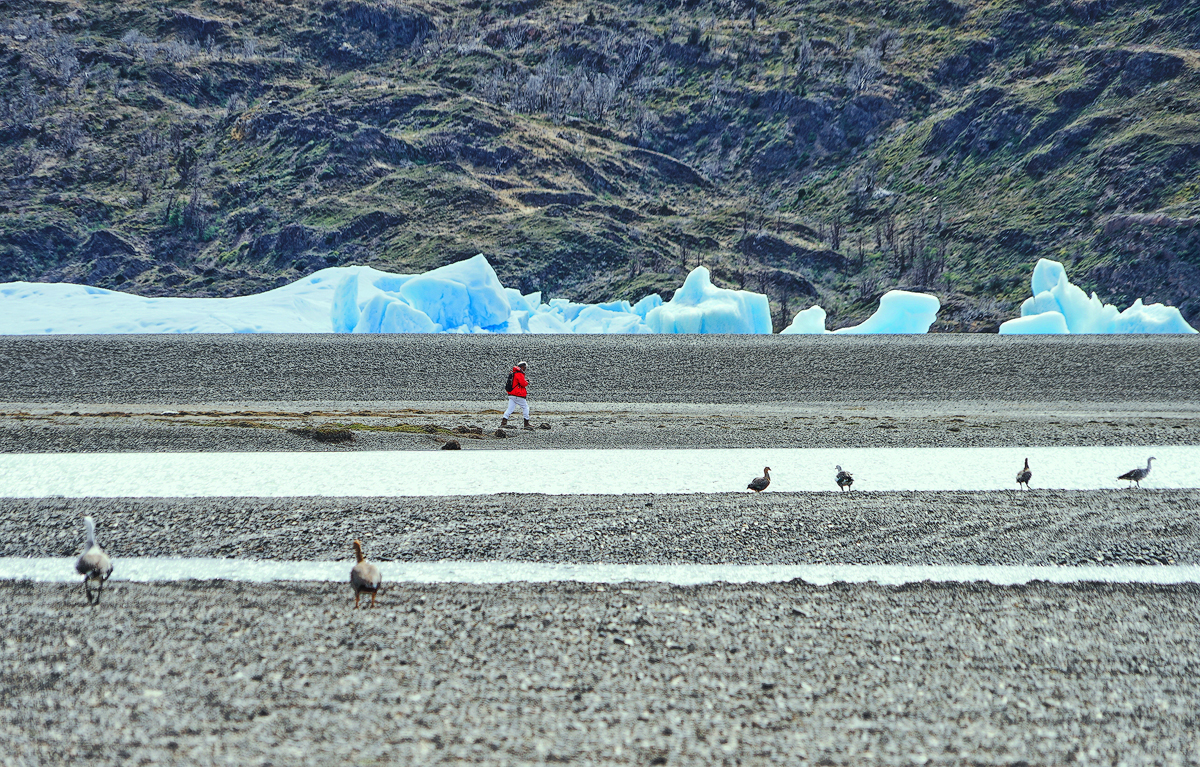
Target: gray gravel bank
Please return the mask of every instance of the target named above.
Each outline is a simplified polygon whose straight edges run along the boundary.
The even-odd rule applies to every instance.
[[[180,407],[165,411],[134,407],[0,406],[0,452],[109,452],[433,450],[455,439],[465,449],[698,448],[970,447],[1005,446],[1200,445],[1200,408],[1046,404],[1041,407],[988,407],[959,403],[933,407],[918,403],[730,406],[627,403],[599,404],[539,403],[533,414],[534,423],[550,427],[533,431],[509,428],[504,439],[495,435],[501,413],[490,403],[390,403],[384,408],[339,408],[328,403],[266,406]],[[334,443],[313,439],[312,431],[343,430],[345,439]]]
[[[790,584],[677,588],[646,584],[617,589],[582,585],[394,586],[384,590],[377,609],[354,611],[348,586],[331,584],[254,585],[216,582],[169,585],[116,584],[98,609],[84,609],[78,586],[0,582],[0,739],[4,764],[526,764],[701,765],[770,764],[1006,765],[1023,764],[1195,764],[1199,758],[1194,719],[1200,704],[1200,588],[1037,584],[1019,587],[917,585],[903,588]]]
[[[712,403],[888,401],[892,400],[1042,402],[1200,402],[1200,340],[1195,336],[1142,336],[1008,337],[966,334],[874,337],[736,336],[653,336],[243,335],[0,337],[0,391],[8,402],[170,403],[228,401],[364,401],[429,400],[494,401],[501,398],[505,373],[517,358],[530,361],[531,398],[543,402],[675,402]]]
[[[790,564],[1200,564],[1200,490],[949,492],[578,496],[512,495],[424,498],[0,499],[0,556],[74,556],[81,550],[81,516],[94,515],[99,539],[118,564],[122,556],[191,556],[305,560],[350,560],[350,540],[363,539],[370,557],[381,560],[513,560],[551,562]]]

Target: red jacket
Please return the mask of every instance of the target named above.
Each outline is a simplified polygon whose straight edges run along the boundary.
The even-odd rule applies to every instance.
[[[508,393],[509,395],[523,398],[527,396],[527,384],[524,372],[519,366],[513,366],[513,385]]]

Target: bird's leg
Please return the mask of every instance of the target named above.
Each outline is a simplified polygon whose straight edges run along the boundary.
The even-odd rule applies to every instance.
[[[371,593],[371,601],[370,605],[373,609],[376,605],[376,592],[374,591],[372,592]]]
[[[101,579],[98,586],[95,602],[96,605],[99,605],[104,583],[103,579]]]
[[[89,582],[88,577],[85,576],[83,583],[85,590],[85,595],[87,600],[87,604],[90,605],[92,604],[92,596]]]
[[[355,603],[354,608],[357,609],[359,608],[359,601],[362,593],[356,590],[355,595]]]

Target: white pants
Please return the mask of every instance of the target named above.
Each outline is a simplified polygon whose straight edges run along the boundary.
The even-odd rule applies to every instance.
[[[526,398],[509,395],[508,399],[509,403],[507,408],[502,418],[506,419],[520,407],[525,420],[529,420],[529,407]]]

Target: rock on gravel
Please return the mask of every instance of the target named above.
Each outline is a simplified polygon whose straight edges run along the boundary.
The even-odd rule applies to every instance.
[[[119,565],[121,556],[192,556],[314,560],[345,559],[351,539],[362,539],[376,560],[511,560],[552,562],[792,564],[1200,564],[1200,490],[1143,490],[1139,491],[863,492],[595,496],[503,495],[458,497],[376,498],[0,499],[0,556],[72,556],[79,553],[82,515],[95,516],[99,538]]]
[[[668,765],[807,764],[957,765],[1194,763],[1200,757],[1194,719],[1200,700],[1195,678],[1200,662],[1200,587],[1031,584],[1021,587],[918,585],[903,587],[786,584],[679,588],[648,584],[618,588],[571,584],[385,586],[378,609],[354,611],[348,585],[199,582],[167,585],[115,584],[99,608],[85,609],[78,586],[0,582],[1,759],[6,764],[541,764]]]

